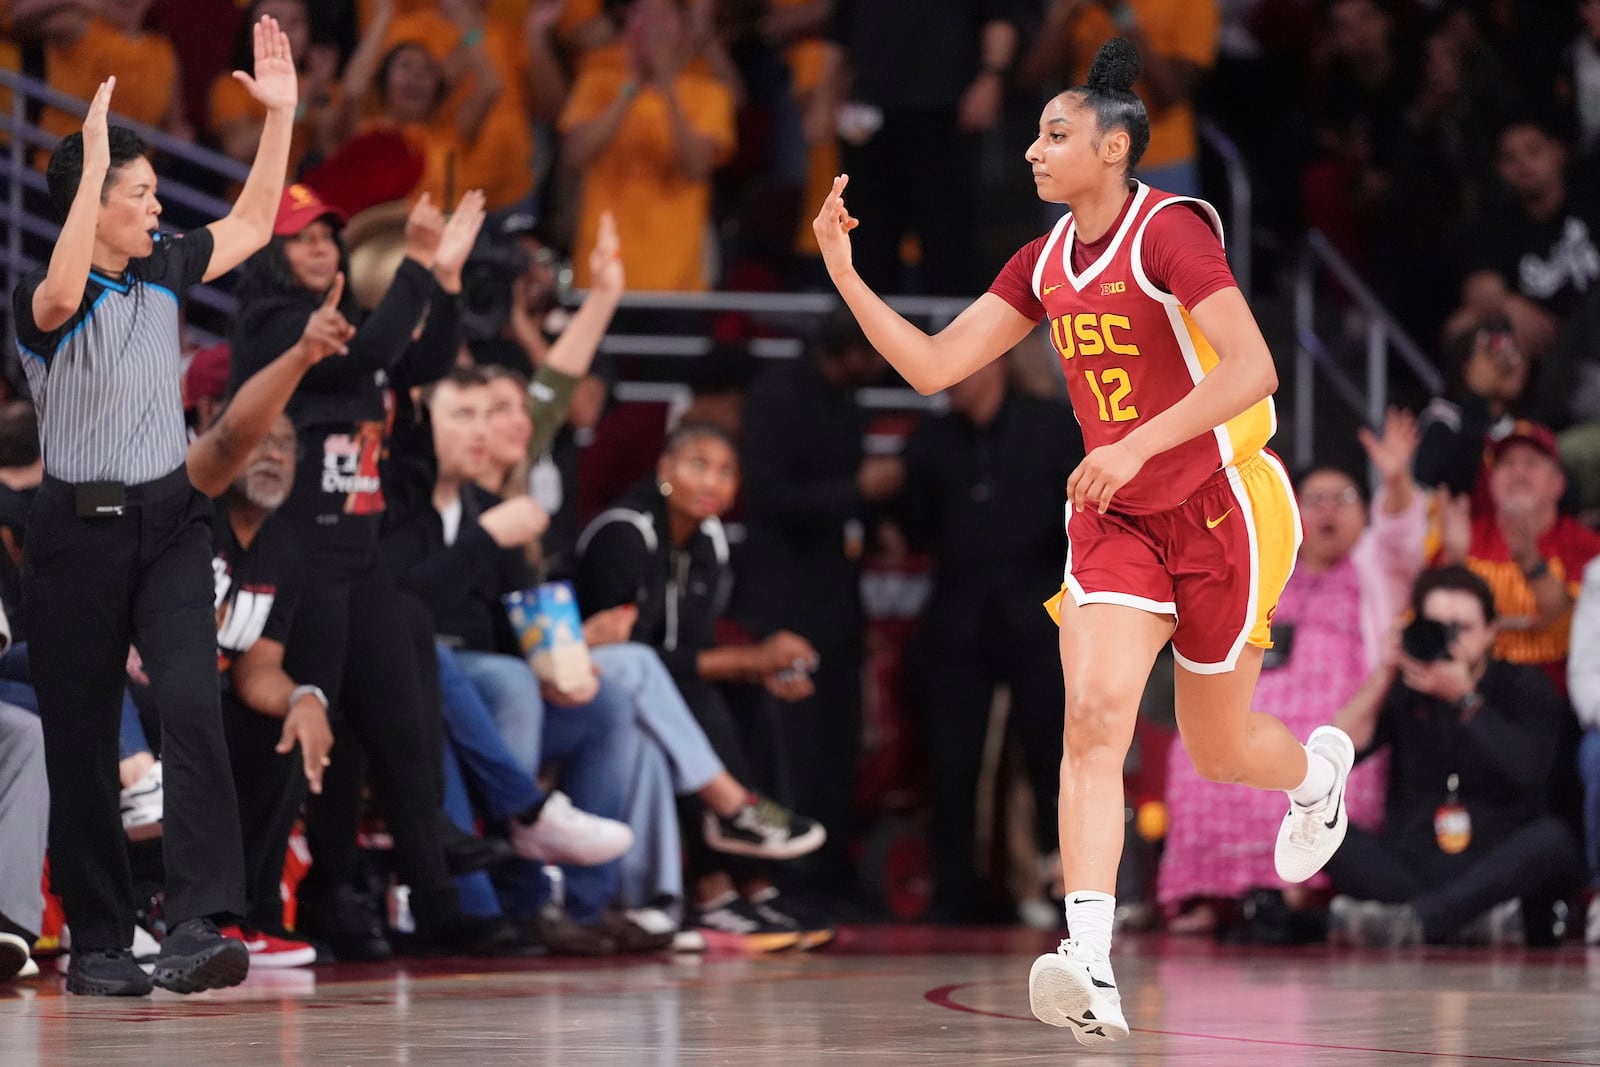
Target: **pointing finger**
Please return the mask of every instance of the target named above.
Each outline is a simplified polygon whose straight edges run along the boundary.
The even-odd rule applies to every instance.
[[[336,272],[335,278],[322,305],[323,309],[330,310],[337,310],[343,294],[345,283],[345,276],[343,271]]]

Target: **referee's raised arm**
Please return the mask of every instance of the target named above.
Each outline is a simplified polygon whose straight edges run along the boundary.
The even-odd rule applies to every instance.
[[[100,84],[90,104],[83,127],[83,161],[81,178],[49,261],[46,276],[32,294],[33,319],[41,331],[50,332],[60,327],[80,309],[94,254],[100,205],[111,159],[107,128],[107,115],[116,80],[114,76]]]
[[[230,214],[208,226],[215,245],[203,279],[207,282],[227,273],[268,243],[281,198],[286,175],[298,96],[297,78],[287,36],[270,16],[265,16],[253,26],[254,76],[244,71],[234,71],[232,76],[244,85],[252,97],[266,108],[267,115],[255,158],[243,188]]]

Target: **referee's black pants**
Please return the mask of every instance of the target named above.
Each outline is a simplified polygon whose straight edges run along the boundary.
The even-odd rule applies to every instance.
[[[134,920],[133,889],[119,812],[118,735],[129,644],[139,649],[161,719],[164,778],[163,854],[166,877],[164,915],[169,927],[192,917],[242,914],[244,902],[240,825],[219,707],[214,596],[211,502],[191,486],[183,467],[159,480],[128,488],[126,512],[111,518],[79,518],[71,485],[47,476],[31,510],[24,562],[25,613],[29,624],[33,682],[39,698],[51,795],[49,845],[53,887],[61,897],[76,949],[109,950],[131,946]]]

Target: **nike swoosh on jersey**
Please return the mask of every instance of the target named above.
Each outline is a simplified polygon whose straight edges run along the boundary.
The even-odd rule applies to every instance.
[[[1235,509],[1231,508],[1220,516],[1214,519],[1208,517],[1205,521],[1208,529],[1214,529],[1224,521]]]
[[[1045,287],[1042,292],[1042,295],[1046,296],[1062,287],[1064,283],[1059,283]]]

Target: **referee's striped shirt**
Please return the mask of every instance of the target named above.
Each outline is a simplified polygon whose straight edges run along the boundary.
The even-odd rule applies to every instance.
[[[131,260],[120,278],[91,269],[80,308],[57,330],[41,331],[34,322],[31,302],[47,271],[42,267],[26,274],[13,293],[13,310],[20,353],[37,411],[45,473],[67,482],[113,481],[131,485],[157,480],[186,463],[187,441],[180,387],[179,296],[202,279],[211,258],[213,242],[209,229],[199,229],[182,236],[160,235],[150,256]]]

